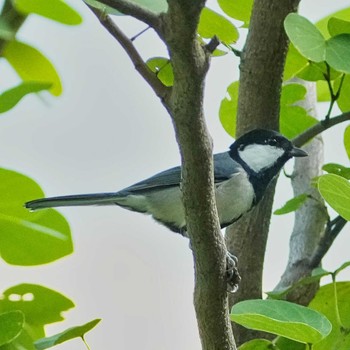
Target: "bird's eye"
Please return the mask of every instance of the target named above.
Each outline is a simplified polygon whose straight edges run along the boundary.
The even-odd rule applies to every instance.
[[[267,140],[268,145],[272,146],[276,146],[277,142],[277,140],[275,139],[271,139]]]
[[[240,144],[238,148],[239,151],[243,151],[245,147],[245,145],[244,144]]]

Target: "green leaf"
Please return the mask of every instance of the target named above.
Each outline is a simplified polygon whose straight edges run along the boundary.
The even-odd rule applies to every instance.
[[[350,109],[350,75],[346,74],[343,79],[343,81],[338,99],[337,100],[337,104],[340,110],[345,113],[349,111]],[[341,78],[338,79],[334,81],[334,91],[336,91],[337,92],[340,86],[341,80]]]
[[[235,26],[231,22],[221,15],[214,11],[206,7],[202,10],[198,27],[198,33],[201,37],[206,38],[212,38],[216,35],[220,41],[226,44],[230,44],[235,43],[238,39],[239,35],[237,30]]]
[[[290,79],[300,72],[303,69],[308,65],[308,60],[303,56],[298,51],[293,44],[290,44],[286,58],[286,62],[285,64],[283,80],[285,81]]]
[[[6,262],[16,265],[35,265],[47,263],[53,261],[69,254],[73,251],[70,229],[68,224],[61,214],[52,209],[32,213],[24,208],[24,203],[29,200],[43,197],[43,193],[39,186],[32,180],[25,176],[16,172],[0,168],[0,237],[1,241],[0,252],[1,256]]]
[[[350,74],[350,34],[341,34],[331,38],[327,40],[326,57],[326,62],[333,68],[338,71]]]
[[[64,342],[78,337],[83,338],[85,334],[96,326],[102,319],[96,319],[83,325],[70,328],[62,332],[49,337],[47,337],[40,339],[35,342],[35,346],[37,350],[43,350]]]
[[[155,57],[148,59],[146,62],[147,66],[155,73],[160,81],[166,86],[172,86],[174,81],[174,76],[172,67],[171,62],[168,58],[160,57]]]
[[[166,12],[168,7],[167,2],[166,0],[127,0],[129,1],[139,5],[147,9],[156,13]],[[103,4],[96,0],[83,0],[83,1],[91,6],[103,11],[104,11],[109,14],[116,15],[125,15],[109,6],[107,6]]]
[[[328,335],[331,330],[331,325],[325,316],[315,311],[303,306],[280,300],[248,300],[235,304],[231,311],[231,320],[247,328],[264,331],[270,333],[280,335],[290,339],[305,343],[313,344],[319,341]]]
[[[239,347],[239,350],[271,350],[271,349],[275,350],[279,350],[279,348],[274,346],[274,342],[273,344],[271,341],[264,339],[254,339],[252,340],[247,342],[243,344]]]
[[[299,84],[288,84],[282,87],[280,110],[280,129],[282,134],[289,138],[293,138],[307,129],[318,122],[316,119],[308,115],[305,109],[299,106],[296,106],[295,103],[303,99],[306,93],[305,87]]]
[[[51,19],[64,24],[71,25],[77,25],[81,23],[82,19],[80,15],[72,8],[63,1],[61,0],[11,0],[16,10],[26,15],[32,13]]]
[[[274,341],[274,345],[275,345],[277,350],[307,350],[305,344],[297,342],[294,341],[283,337],[279,337]],[[272,349],[268,349],[271,350],[275,350],[273,347]]]
[[[52,85],[50,83],[36,82],[23,82],[15,87],[5,91],[0,96],[0,113],[6,112],[14,107],[22,98],[28,94],[33,93],[37,93],[37,92],[49,89]]]
[[[24,327],[19,335],[13,340],[5,345],[1,346],[0,347],[1,350],[36,350],[33,343],[33,338],[29,334],[26,329],[27,327],[28,329],[27,325],[24,325]]]
[[[350,266],[350,261],[348,261],[344,263],[338,268],[334,271],[334,274],[336,275],[340,274],[338,273],[342,271],[345,269]]]
[[[340,325],[336,312],[336,303],[334,295],[334,288],[333,283],[322,286],[318,291],[316,295],[309,305],[309,307],[320,312],[326,316],[332,324],[332,331],[327,337],[318,343],[313,345],[312,350],[328,350],[332,349],[339,350],[346,350],[350,349],[350,334],[348,330],[350,329],[350,305],[349,301],[350,289],[350,282],[336,282],[337,298],[337,304],[342,325]]]
[[[323,277],[331,275],[331,272],[329,272],[321,268],[315,268],[312,272],[311,276],[308,276],[301,279],[297,282],[292,285],[285,287],[285,288],[267,292],[266,294],[270,297],[268,298],[277,299],[284,299],[287,294],[299,287],[317,282]]]
[[[344,178],[337,175],[331,174],[325,174],[327,175],[320,176],[318,182],[318,187],[320,192],[322,196],[331,207],[345,219],[349,221],[350,219],[350,183]]]
[[[281,215],[296,211],[297,210],[303,205],[308,197],[308,195],[304,193],[289,200],[284,204],[284,206],[279,209],[275,210],[274,213],[276,215]]]
[[[343,166],[339,164],[333,163],[329,163],[324,165],[323,165],[322,169],[327,172],[329,173],[338,175],[345,178],[345,179],[350,180],[350,168]]]
[[[20,311],[9,311],[11,312],[0,313],[0,346],[9,343],[19,336],[23,328],[24,322],[24,314]]]
[[[8,61],[24,81],[33,81],[53,84],[49,91],[55,96],[59,96],[61,94],[62,90],[60,79],[54,67],[48,59],[38,50],[26,44],[16,41],[9,41],[4,48],[3,55]]]
[[[346,8],[331,14],[318,21],[316,24],[316,26],[321,32],[325,38],[329,38],[330,36],[329,32],[328,31],[328,23],[331,18],[334,17],[339,18],[337,19],[349,20],[350,16],[350,7]]]
[[[284,26],[287,34],[289,38],[293,44],[299,51],[306,58],[316,62],[320,62],[325,60],[326,42],[323,36],[319,30],[307,19],[295,13],[290,13],[286,18],[284,22]]]
[[[309,62],[307,66],[299,72],[297,74],[298,77],[304,80],[311,81],[313,81],[326,80],[325,76],[328,75],[328,71],[329,69],[330,80],[334,80],[338,78],[341,74],[341,73],[333,69],[332,67],[328,68],[325,62],[321,62],[317,63],[313,62]]]
[[[333,17],[329,19],[328,24],[328,31],[332,37],[340,34],[346,33],[350,34],[350,22],[334,17]]]
[[[230,0],[218,0],[218,3],[222,10],[229,16],[240,21],[244,22],[243,28],[244,27],[248,28],[250,20],[253,3],[253,0],[236,0],[234,1]]]
[[[63,320],[62,313],[74,307],[74,303],[69,299],[56,291],[39,285],[31,284],[19,284],[4,291],[0,300],[0,311],[5,312],[15,310],[20,310],[25,316],[26,323],[31,326],[38,326],[42,327],[45,325],[57,322]]]
[[[307,91],[306,89],[303,85],[295,83],[290,83],[292,84],[287,84],[282,87],[281,99],[280,103],[283,105],[289,106],[295,103],[304,99]]]
[[[239,82],[237,81],[230,84],[227,89],[227,96],[221,102],[219,110],[219,117],[222,125],[227,133],[233,137],[235,137],[236,131],[236,118],[237,112],[238,96]]]
[[[5,18],[5,16],[0,16],[0,38],[6,41],[14,40],[16,35],[16,32],[9,26],[8,22]]]
[[[350,125],[348,125],[345,130],[344,135],[344,143],[345,149],[347,153],[349,160],[350,158]]]
[[[328,85],[326,81],[324,80],[319,80],[316,82],[317,96],[317,101],[320,102],[328,102],[332,99],[331,98]]]

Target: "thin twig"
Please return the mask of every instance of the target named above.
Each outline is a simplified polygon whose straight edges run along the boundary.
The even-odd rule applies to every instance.
[[[309,141],[314,137],[326,130],[334,126],[343,122],[348,121],[350,120],[350,111],[345,113],[344,113],[335,117],[331,118],[327,120],[325,119],[316,124],[308,129],[304,132],[293,139],[292,141],[294,145],[299,147],[303,145]]]
[[[310,265],[312,269],[318,267],[326,253],[327,253],[329,249],[338,235],[347,223],[347,220],[338,215],[336,218],[328,222],[325,232],[323,236],[320,240],[317,247],[310,260]]]
[[[158,32],[160,22],[159,20],[159,16],[155,13],[139,5],[134,2],[123,0],[99,0],[99,2],[112,8],[117,10],[125,15],[129,15],[145,23],[156,30]]]
[[[91,11],[94,13],[101,23],[108,31],[120,44],[123,48],[133,63],[136,69],[148,84],[149,84],[156,94],[162,101],[166,105],[165,101],[170,89],[163,84],[157,77],[155,73],[148,67],[133,44],[133,43],[122,31],[113,21],[111,18],[102,11],[92,7],[88,5]]]

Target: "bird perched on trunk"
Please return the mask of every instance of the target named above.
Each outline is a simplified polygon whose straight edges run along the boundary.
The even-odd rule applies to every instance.
[[[268,185],[290,158],[307,156],[306,152],[296,147],[286,138],[275,131],[260,129],[255,129],[238,138],[230,147],[228,151],[214,155],[214,175],[216,202],[221,229],[228,226],[237,220],[259,202],[262,198]],[[178,166],[164,171],[117,192],[72,195],[39,199],[28,202],[24,205],[29,209],[34,210],[54,207],[71,206],[108,205],[117,205],[130,210],[151,215],[154,219],[167,227],[171,230],[187,237],[185,215],[180,187],[181,177],[181,167]],[[230,281],[228,281],[229,289],[235,289],[239,278],[235,260],[228,254],[228,261]]]

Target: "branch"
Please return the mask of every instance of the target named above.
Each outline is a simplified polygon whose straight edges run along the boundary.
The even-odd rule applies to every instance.
[[[159,20],[159,16],[153,12],[133,2],[124,0],[98,0],[99,2],[112,8],[126,15],[129,15],[147,24],[151,27],[158,31],[160,22]]]
[[[308,129],[304,132],[293,139],[292,141],[295,146],[299,146],[299,147],[303,145],[319,134],[328,129],[332,127],[345,121],[346,121],[350,120],[350,112],[347,112],[327,120],[325,119],[316,124]]]
[[[347,220],[338,215],[336,218],[328,222],[326,228],[325,232],[323,236],[320,240],[317,247],[310,260],[310,267],[314,268],[318,267],[326,253],[327,253],[329,249],[338,235],[347,223]]]
[[[146,64],[133,44],[132,40],[127,37],[118,26],[114,23],[112,19],[102,11],[88,5],[87,5],[99,20],[101,23],[108,31],[120,44],[122,46],[134,65],[135,68],[144,79],[151,87],[156,94],[161,100],[163,104],[167,107],[166,99],[171,89],[167,87],[158,79],[156,75]]]

